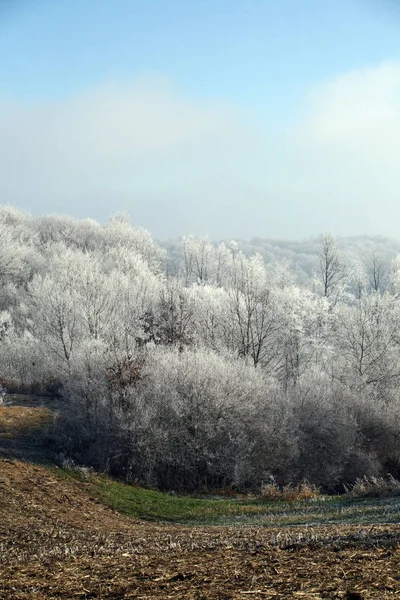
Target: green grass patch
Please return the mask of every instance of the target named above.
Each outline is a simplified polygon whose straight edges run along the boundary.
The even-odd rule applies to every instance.
[[[93,496],[106,505],[124,514],[134,518],[148,521],[198,525],[250,525],[279,527],[301,525],[346,524],[393,523],[400,521],[400,498],[372,499],[351,499],[338,496],[322,496],[315,500],[307,500],[291,502],[281,501],[266,501],[262,499],[249,497],[227,498],[211,498],[187,496],[170,493],[165,493],[119,482],[105,476],[92,473],[86,474],[79,470],[57,469],[59,476],[68,477],[85,482]]]

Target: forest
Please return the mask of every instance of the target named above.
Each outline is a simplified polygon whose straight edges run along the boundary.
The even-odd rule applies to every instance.
[[[303,244],[303,258],[296,250],[296,245],[255,240],[246,244],[232,241],[214,243],[208,239],[189,236],[175,242],[156,243],[148,231],[133,226],[126,214],[118,214],[104,224],[57,215],[30,216],[10,206],[0,206],[0,381],[3,393],[49,394],[57,398],[58,412],[49,440],[64,461],[90,466],[123,479],[159,489],[191,492],[224,488],[257,491],[266,482],[294,485],[305,480],[328,492],[340,491],[361,476],[400,476],[400,260],[397,243],[383,239],[337,240],[329,233]]]

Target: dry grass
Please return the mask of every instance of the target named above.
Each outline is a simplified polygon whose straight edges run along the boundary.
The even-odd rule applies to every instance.
[[[23,400],[24,404],[0,406],[0,457],[11,458],[17,458],[34,462],[47,463],[53,462],[51,461],[49,449],[44,446],[44,434],[46,427],[52,420],[54,416],[54,412],[47,407],[42,406],[38,400],[34,400],[31,398],[27,401]],[[22,402],[19,398],[17,402]]]
[[[261,488],[261,498],[264,500],[274,501],[281,500],[288,502],[294,502],[310,500],[315,500],[321,497],[319,489],[306,481],[295,486],[287,485],[281,488],[275,483],[263,484]]]
[[[27,432],[32,432],[46,425],[52,418],[53,414],[48,408],[42,407],[8,406],[0,406],[0,437],[8,437]]]
[[[400,482],[390,475],[385,478],[383,477],[369,477],[365,476],[356,480],[356,482],[346,488],[347,496],[355,498],[360,498],[371,497],[380,498],[390,496],[400,496]]]

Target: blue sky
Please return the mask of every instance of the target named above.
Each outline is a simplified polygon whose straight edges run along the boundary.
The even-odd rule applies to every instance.
[[[213,237],[249,237],[256,235],[279,237],[303,237],[331,229],[338,234],[369,233],[396,234],[392,220],[400,216],[396,198],[399,182],[393,162],[399,118],[400,12],[394,0],[279,0],[70,0],[63,2],[40,0],[0,0],[0,56],[7,58],[0,61],[0,157],[4,157],[0,181],[1,202],[11,202],[31,212],[61,212],[103,220],[117,210],[127,210],[135,221],[163,238],[192,233],[208,233]],[[365,148],[370,145],[379,148],[379,155],[366,156]],[[382,215],[382,205],[389,211],[386,220]],[[369,173],[366,183],[361,181],[366,169]],[[387,151],[390,165],[381,156]]]
[[[363,67],[400,55],[400,10],[398,20],[389,0],[336,0],[329,2],[318,0],[150,0],[70,0],[63,2],[48,0],[1,0],[7,5],[0,29],[0,54],[8,58],[0,64],[1,87],[5,93],[26,100],[57,98],[69,95],[107,78],[133,78],[142,73],[162,74],[172,79],[184,93],[198,97],[223,98],[266,114],[269,107],[295,110],[308,86],[346,71]]]

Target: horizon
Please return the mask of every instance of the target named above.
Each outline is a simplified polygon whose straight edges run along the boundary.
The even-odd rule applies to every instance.
[[[302,237],[294,238],[252,236],[248,238],[238,237],[213,238],[207,233],[200,235],[185,232],[175,237],[158,237],[151,230],[136,224],[127,211],[120,211],[109,215],[107,219],[101,220],[90,217],[77,217],[71,214],[50,212],[37,214],[33,214],[16,205],[0,203],[0,207],[12,213],[16,211],[28,218],[33,220],[42,218],[71,219],[81,222],[90,221],[95,223],[101,227],[105,226],[114,219],[120,217],[129,218],[129,225],[134,229],[142,229],[146,231],[157,244],[164,245],[169,243],[174,244],[179,244],[185,239],[191,238],[208,240],[212,245],[234,242],[256,246],[258,242],[266,242],[277,245],[282,244],[293,244],[320,243],[321,239],[326,235],[331,235],[340,248],[341,242],[361,241],[363,238],[374,243],[387,242],[398,244],[400,249],[400,237],[387,236],[380,234],[360,234],[336,235],[328,230],[319,232],[314,235],[310,235]]]
[[[293,241],[315,237],[328,230],[338,237],[366,235],[397,239],[396,221],[400,218],[398,154],[400,150],[400,12],[391,0],[343,0],[323,6],[316,0],[284,0],[278,5],[269,1],[222,0],[185,3],[181,0],[145,2],[77,0],[57,6],[46,1],[17,0],[0,9],[0,52],[9,59],[0,66],[0,186],[2,201],[36,215],[50,212],[104,221],[113,213],[127,211],[134,225],[148,229],[156,239],[175,239],[186,234],[207,235],[212,239],[269,239]]]

